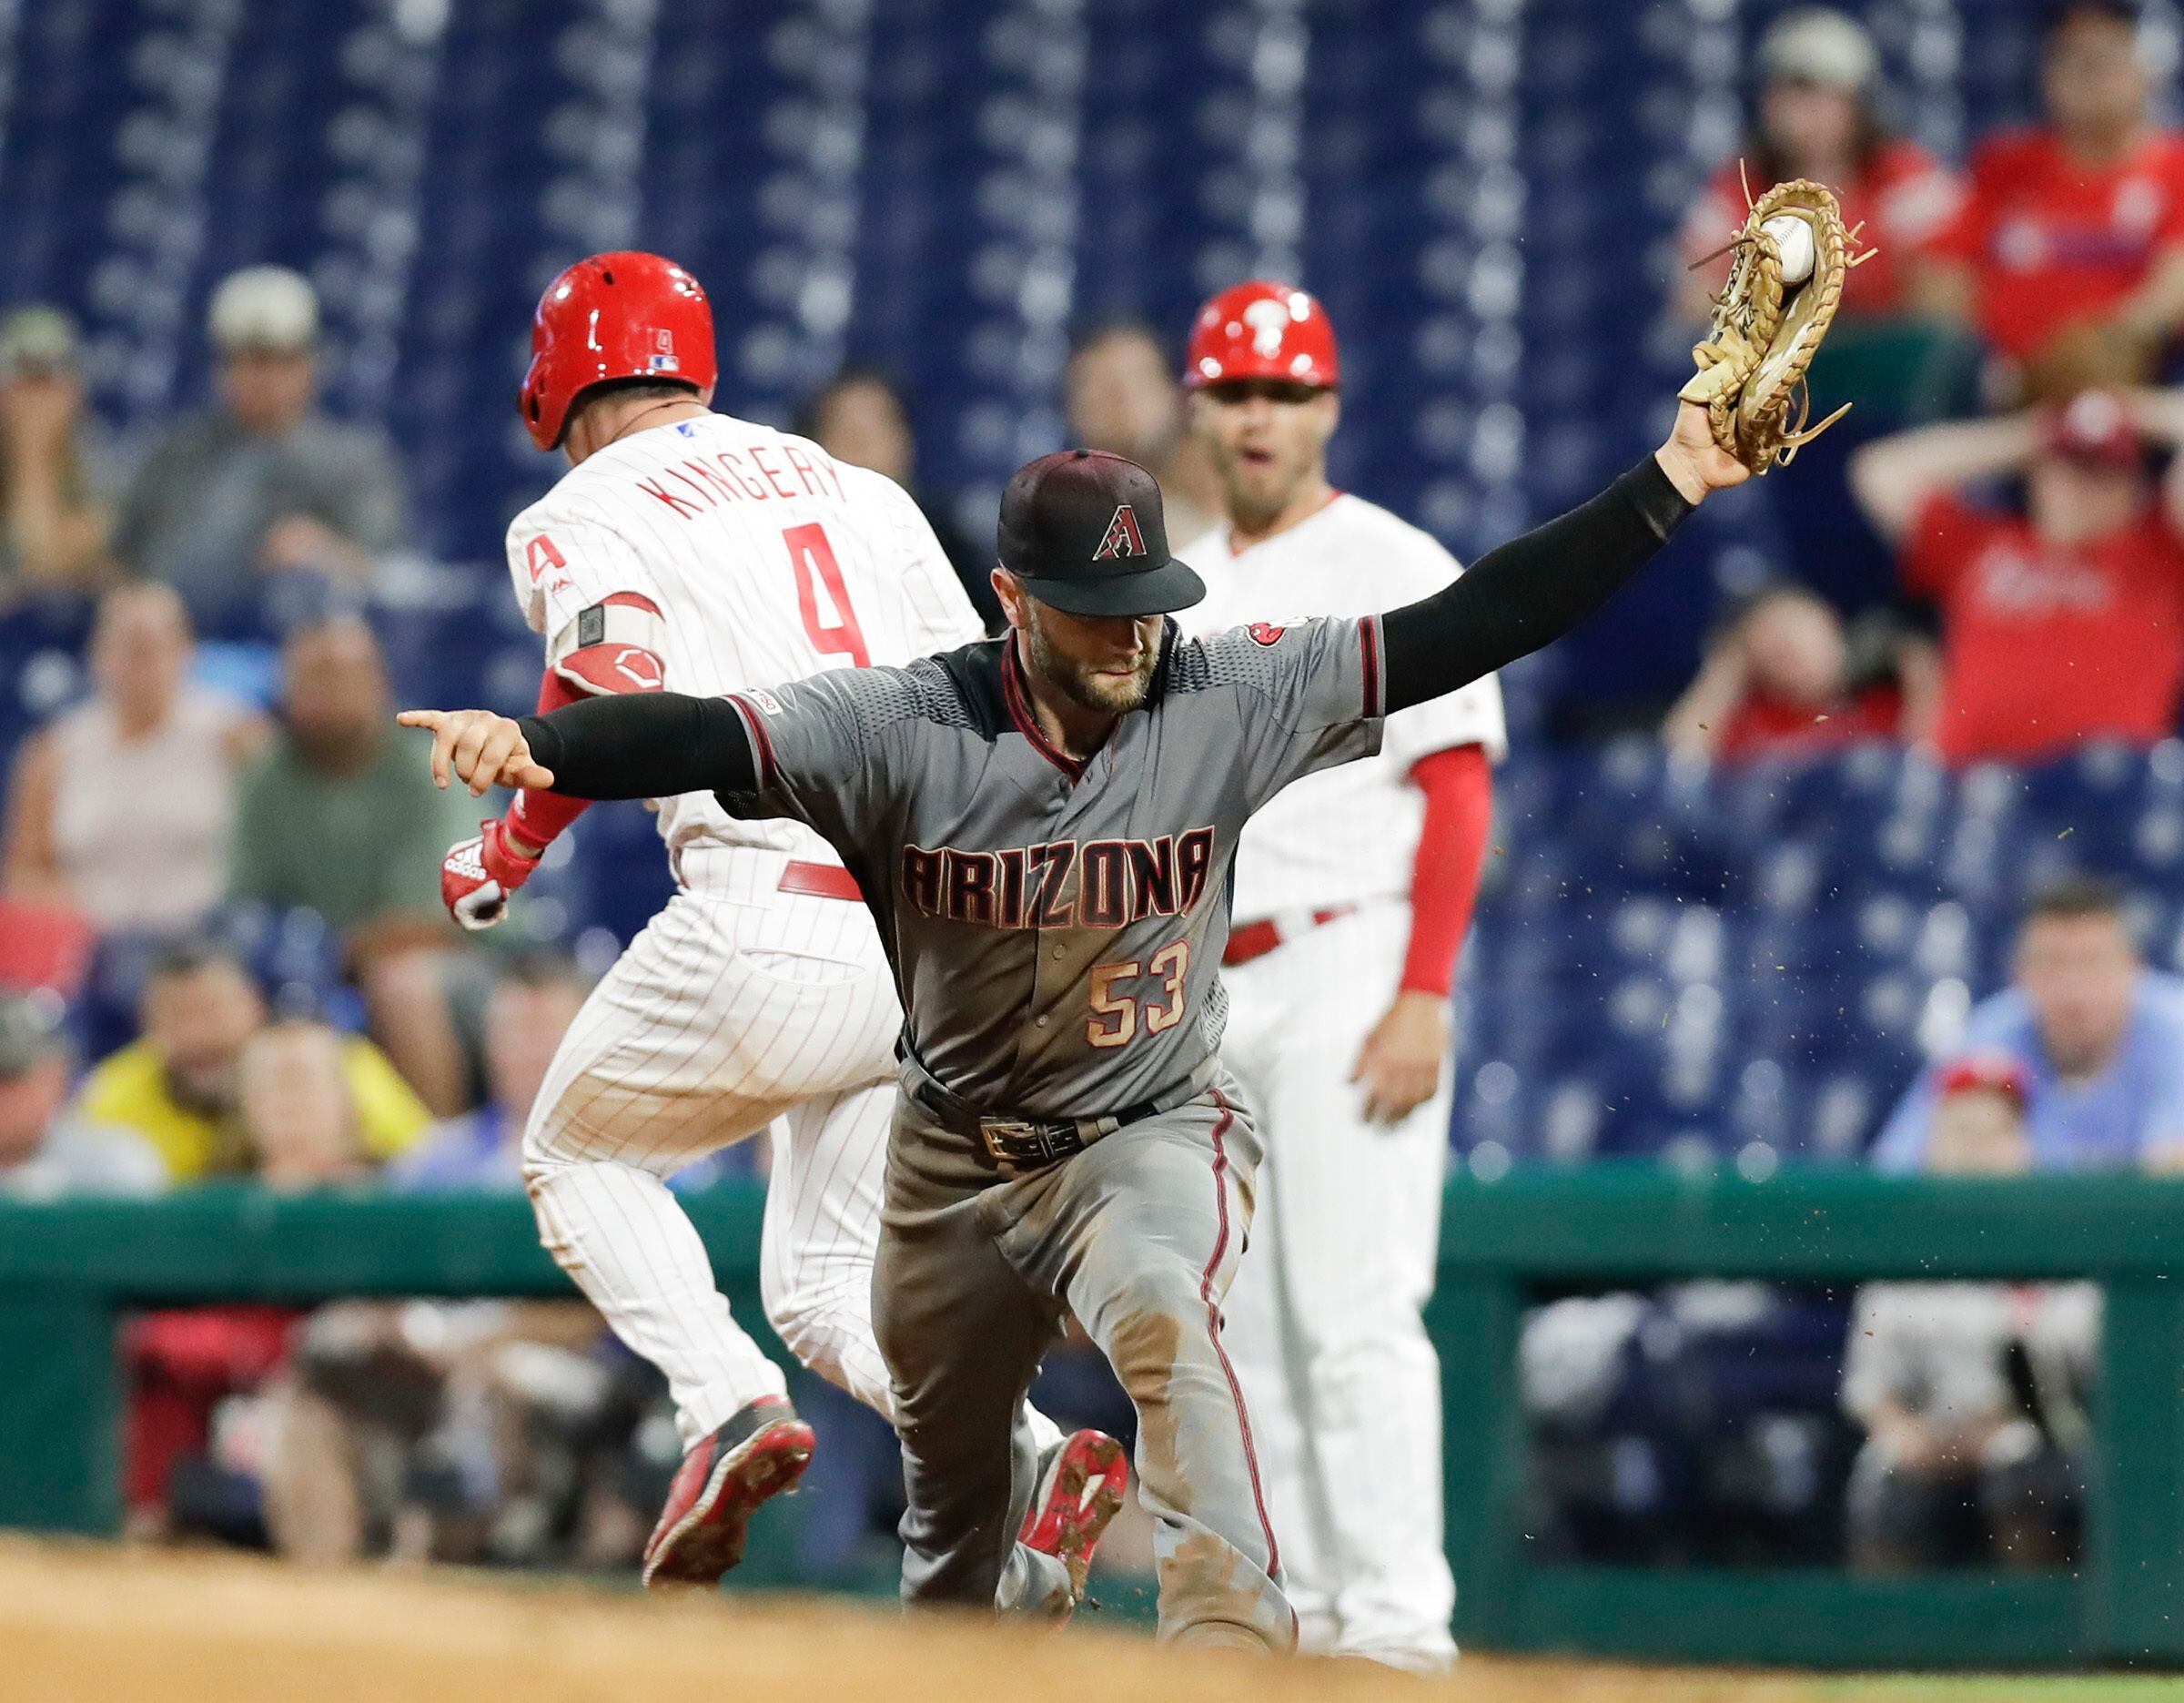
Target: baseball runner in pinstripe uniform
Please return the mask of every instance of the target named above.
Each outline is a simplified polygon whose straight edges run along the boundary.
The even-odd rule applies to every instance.
[[[803,1362],[892,1419],[895,1401],[873,1334],[869,1295],[901,1009],[857,883],[818,834],[793,821],[734,817],[701,792],[659,797],[658,813],[679,890],[592,992],[558,1051],[525,1129],[525,1172],[544,1242],[624,1341],[668,1376],[687,1454],[644,1561],[647,1584],[710,1584],[740,1557],[750,1511],[801,1475],[814,1438],[788,1402],[783,1374],[733,1319],[701,1243],[662,1180],[708,1153],[771,1127],[775,1137],[762,1250],[762,1293],[770,1323]],[[541,449],[562,448],[573,470],[510,526],[506,552],[519,604],[548,646],[541,709],[594,697],[682,689],[706,694],[908,657],[980,636],[981,625],[926,522],[905,492],[881,475],[838,462],[809,441],[707,411],[715,374],[711,311],[694,279],[660,257],[623,251],[579,262],[541,300],[521,411]],[[489,928],[583,802],[529,790],[445,860],[442,891],[464,927]],[[1120,1447],[1094,1431],[1064,1439],[1049,1421],[1027,1412],[1046,1470],[1026,1536],[1087,1555],[1120,1499]]]
[[[996,583],[1010,634],[901,667],[834,672],[768,690],[599,698],[518,722],[480,712],[410,712],[406,723],[433,729],[435,773],[596,796],[711,789],[732,816],[803,821],[839,852],[878,922],[905,1012],[874,1300],[905,1459],[905,1595],[910,1599],[1067,1612],[1083,1590],[1081,1569],[1013,1540],[1037,1478],[1020,1399],[1067,1310],[1100,1345],[1138,1408],[1139,1495],[1156,1520],[1162,1634],[1184,1642],[1286,1650],[1296,1641],[1241,1393],[1219,1340],[1219,1307],[1242,1251],[1259,1151],[1252,1119],[1219,1063],[1230,867],[1244,822],[1290,779],[1377,750],[1385,716],[1464,685],[1565,632],[1643,564],[1692,505],[1746,471],[1714,445],[1703,411],[1685,406],[1668,443],[1583,507],[1487,555],[1453,585],[1389,614],[1246,627],[1192,641],[1162,617],[1201,594],[1197,575],[1168,554],[1157,483],[1135,463],[1079,450],[1021,469],[1002,499]]]

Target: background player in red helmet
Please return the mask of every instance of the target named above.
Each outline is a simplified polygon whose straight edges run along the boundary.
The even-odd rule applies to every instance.
[[[620,1335],[667,1375],[687,1452],[644,1559],[646,1583],[710,1584],[739,1558],[751,1510],[800,1476],[814,1439],[788,1402],[783,1375],[729,1313],[703,1248],[664,1180],[706,1153],[765,1130],[774,1136],[761,1272],[768,1321],[804,1363],[892,1419],[895,1400],[872,1333],[871,1277],[901,1009],[857,881],[809,828],[732,819],[708,793],[656,801],[679,890],[590,996],[556,1054],[525,1128],[524,1171],[545,1243]],[[541,707],[672,690],[713,694],[912,656],[980,637],[983,630],[931,528],[902,487],[798,437],[709,411],[716,370],[711,309],[697,279],[661,256],[617,251],[583,259],[552,281],[540,303],[519,409],[537,446],[564,451],[572,471],[510,526],[507,559],[520,606],[548,647]],[[1083,1563],[1120,1498],[1119,1445],[1092,1431],[1068,1437],[1032,1414],[1041,1477],[1024,1520],[1027,1544]],[[581,801],[523,789],[504,816],[447,855],[442,893],[464,927],[492,927],[547,844],[585,807]]]
[[[1438,1362],[1419,1314],[1432,1284],[1448,1129],[1449,993],[1491,819],[1490,763],[1505,748],[1500,691],[1492,676],[1390,717],[1380,755],[1299,781],[1257,815],[1241,839],[1224,978],[1232,1002],[1224,1053],[1260,1112],[1267,1152],[1250,1251],[1227,1304],[1228,1337],[1250,1398],[1301,1647],[1425,1668],[1449,1662],[1453,1586],[1442,1547]],[[1212,299],[1196,319],[1186,363],[1198,429],[1219,474],[1226,518],[1184,551],[1209,588],[1194,623],[1204,629],[1391,608],[1449,583],[1459,568],[1440,543],[1390,512],[1330,486],[1324,451],[1340,417],[1339,351],[1326,309],[1309,294],[1278,283],[1247,282]]]

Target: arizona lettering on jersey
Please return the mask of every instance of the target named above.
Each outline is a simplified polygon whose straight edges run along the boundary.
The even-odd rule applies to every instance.
[[[1214,860],[1215,831],[1208,826],[1152,839],[1102,839],[1083,846],[1070,839],[997,851],[905,846],[901,854],[900,886],[904,903],[917,914],[997,928],[1117,928],[1152,917],[1189,913],[1203,896]]]
[[[756,786],[722,800],[740,816],[796,818],[823,833],[857,878],[894,967],[905,1011],[905,1044],[926,1071],[966,1100],[1032,1116],[1087,1116],[1141,1100],[1212,1070],[1227,1008],[1217,973],[1227,938],[1229,870],[1244,820],[1298,776],[1377,751],[1382,704],[1378,622],[1371,618],[1300,623],[1270,647],[1240,632],[1193,642],[1168,624],[1147,708],[1122,716],[1099,752],[1081,765],[1052,747],[1026,710],[1011,640],[980,643],[901,667],[834,671],[771,688],[772,707],[730,693],[753,745]]]

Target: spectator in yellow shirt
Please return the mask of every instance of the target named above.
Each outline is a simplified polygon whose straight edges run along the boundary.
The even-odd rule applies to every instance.
[[[240,1114],[239,1068],[245,1046],[268,1025],[266,1004],[245,966],[227,948],[207,941],[187,941],[167,948],[153,964],[144,985],[139,1011],[142,1037],[94,1069],[82,1087],[76,1110],[81,1122],[131,1130],[157,1148],[177,1182],[251,1171],[253,1159]],[[410,1149],[431,1121],[427,1109],[377,1048],[362,1039],[345,1038],[339,1042],[342,1068],[351,1091],[361,1150],[377,1162]]]

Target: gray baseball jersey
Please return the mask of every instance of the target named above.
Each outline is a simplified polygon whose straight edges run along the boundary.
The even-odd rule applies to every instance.
[[[1228,936],[1229,873],[1241,828],[1252,813],[1295,777],[1379,750],[1383,712],[1378,617],[1243,627],[1205,639],[1184,639],[1169,622],[1147,710],[1123,716],[1102,749],[1082,765],[1051,746],[1036,724],[1009,640],[990,641],[903,666],[836,671],[772,689],[731,694],[751,732],[760,773],[756,792],[721,796],[730,813],[802,819],[834,845],[860,882],[895,968],[912,1054],[945,1088],[990,1112],[1054,1119],[1102,1116],[1210,1074],[1226,1013],[1218,974]]]

